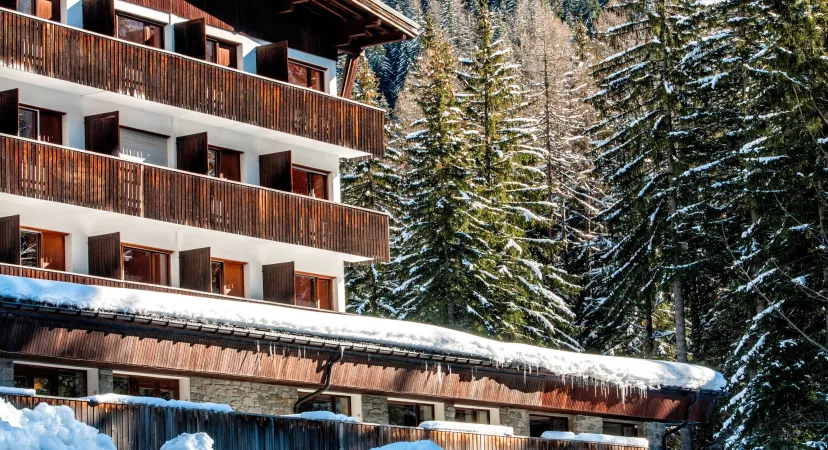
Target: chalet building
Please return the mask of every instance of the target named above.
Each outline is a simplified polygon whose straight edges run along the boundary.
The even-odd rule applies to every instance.
[[[379,156],[384,150],[384,111],[349,100],[358,58],[365,47],[416,37],[418,25],[376,0],[0,0],[0,386],[36,389],[38,396],[79,397],[107,393],[226,403],[239,412],[278,415],[310,410],[329,410],[372,423],[412,427],[429,420],[513,426],[517,435],[536,437],[548,430],[644,437],[657,449],[667,424],[707,420],[722,376],[702,368],[649,362],[669,378],[627,376],[605,360],[586,360],[579,366],[603,369],[569,372],[528,360],[507,360],[463,346],[446,346],[435,326],[421,329],[434,340],[399,339],[396,323],[345,314],[344,266],[389,259],[388,216],[340,203],[340,159]],[[337,60],[343,61],[341,83],[337,83]],[[298,401],[324,386],[319,395]]]

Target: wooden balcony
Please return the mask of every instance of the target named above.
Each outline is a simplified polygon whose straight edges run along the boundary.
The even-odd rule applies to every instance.
[[[0,8],[0,66],[49,77],[106,91],[227,119],[380,156],[384,150],[384,114],[382,110],[337,97],[165,51],[138,45],[99,34],[28,16]]]
[[[157,166],[146,165],[96,153],[55,146],[7,135],[0,135],[0,192],[26,197],[68,204],[188,226],[320,249],[382,261],[389,260],[389,230],[388,217],[381,213],[332,202]]]

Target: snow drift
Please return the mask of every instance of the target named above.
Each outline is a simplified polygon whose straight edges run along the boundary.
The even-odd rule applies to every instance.
[[[67,406],[52,406],[44,403],[40,404],[32,410],[26,409],[19,410],[0,398],[0,450],[116,450],[113,440],[105,434],[100,434],[98,430],[76,420],[73,411]]]
[[[443,450],[433,442],[429,440],[420,440],[422,441],[410,442],[401,442],[390,444],[379,448],[371,449],[374,450]]]
[[[643,438],[613,436],[600,434],[586,433],[581,433],[577,434],[570,432],[546,431],[541,436],[542,439],[565,441],[571,441],[606,444],[613,445],[649,448],[649,443],[647,439]]]
[[[173,439],[165,443],[160,450],[213,450],[213,446],[214,442],[210,436],[205,433],[202,432],[194,434],[184,433]]]
[[[340,314],[286,307],[127,289],[83,285],[53,281],[32,279],[2,275],[0,279],[0,297],[17,301],[26,301],[100,312],[117,312],[255,328],[317,336],[327,338],[379,344],[402,348],[489,360],[497,364],[519,365],[528,370],[545,370],[558,375],[582,379],[591,378],[626,388],[678,387],[688,389],[722,390],[726,384],[722,375],[708,368],[680,363],[567,352],[521,344],[500,342],[449,329],[419,323],[353,315],[345,318]]]

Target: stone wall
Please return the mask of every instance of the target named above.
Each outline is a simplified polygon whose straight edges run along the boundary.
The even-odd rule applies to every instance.
[[[363,422],[387,425],[389,422],[388,401],[387,397],[367,395],[362,395],[362,418]]]
[[[13,361],[9,359],[0,359],[0,387],[14,387],[14,376]]]
[[[512,427],[516,436],[529,436],[530,431],[529,424],[529,410],[502,407],[499,412],[501,425]]]
[[[209,378],[194,377],[190,379],[190,400],[197,402],[211,402],[229,404],[235,411],[240,412],[259,414],[280,415],[293,414],[293,408],[298,398],[298,392],[296,388],[268,384]]]
[[[101,394],[114,393],[114,386],[113,371],[110,369],[98,369],[98,393]]]
[[[576,433],[588,433],[603,434],[603,421],[601,417],[579,415],[575,415],[571,430]]]

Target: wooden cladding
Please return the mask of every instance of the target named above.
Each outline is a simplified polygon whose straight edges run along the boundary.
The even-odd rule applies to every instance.
[[[206,23],[204,19],[196,19],[186,22],[178,23],[173,26],[174,30],[175,50],[177,52],[195,58],[204,60],[206,57],[207,41],[206,36]]]
[[[380,110],[332,96],[169,53],[93,34],[51,22],[36,19],[5,10],[0,12],[0,65],[23,71],[218,117],[373,154],[379,156],[384,152],[384,113]],[[84,24],[88,13],[92,15],[102,0],[84,0]],[[92,18],[90,23],[101,25],[99,20]]]
[[[121,450],[141,450],[161,448],[166,442],[183,433],[205,432],[214,440],[216,449],[229,450],[341,449],[354,450],[368,450],[399,442],[432,441],[440,448],[446,450],[647,450],[641,447],[554,440],[509,436],[498,436],[359,423],[348,423],[236,413],[222,413],[140,405],[106,404],[94,405],[84,400],[20,396],[2,396],[18,409],[34,409],[40,402],[70,408],[78,420],[112,437],[116,447]]]
[[[85,117],[85,141],[87,150],[107,155],[118,156],[120,152],[120,130],[119,111],[104,113]]]
[[[120,241],[120,233],[115,233],[96,236],[90,236],[88,239],[88,255],[89,271],[90,275],[108,278],[118,279],[122,279],[122,253]]]
[[[277,303],[293,305],[296,303],[295,298],[295,271],[293,262],[282,263],[267,265],[263,266],[263,300]]]
[[[111,212],[325,250],[385,261],[389,260],[389,228],[387,216],[381,213],[262,188],[96,154],[24,140],[10,136],[0,136],[0,192],[27,197],[76,205]]]
[[[211,292],[211,255],[210,248],[202,248],[179,252],[179,278],[181,288],[205,292]]]

